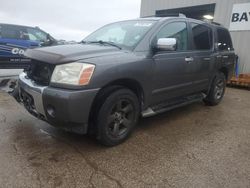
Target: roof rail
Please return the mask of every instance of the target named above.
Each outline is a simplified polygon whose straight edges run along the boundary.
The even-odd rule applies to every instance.
[[[212,24],[219,26],[223,26],[223,25],[217,22],[206,20],[202,20],[207,23]]]
[[[155,16],[158,17],[182,17],[186,18],[186,15],[185,15],[181,13],[168,13],[166,14],[159,14]]]
[[[217,22],[210,22],[215,25],[221,26],[223,24],[221,24]]]
[[[148,16],[141,17],[143,18],[156,17],[179,17],[186,18],[186,15],[185,15],[181,13],[171,13],[167,14],[160,14]]]

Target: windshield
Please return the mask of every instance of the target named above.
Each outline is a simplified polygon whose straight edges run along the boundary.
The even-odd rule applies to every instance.
[[[137,20],[133,21],[126,21],[110,24],[103,27],[91,34],[83,40],[87,43],[90,42],[97,42],[99,41],[112,43],[117,45],[123,48],[133,49],[138,43],[146,33],[152,27],[155,22],[156,21],[147,21]]]
[[[27,28],[27,33],[29,37],[29,39],[35,41],[39,41],[44,42],[48,40],[47,38],[48,34],[38,29],[32,28]]]

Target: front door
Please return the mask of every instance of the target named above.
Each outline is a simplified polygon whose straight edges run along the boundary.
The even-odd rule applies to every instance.
[[[162,27],[162,28],[156,36],[156,41],[160,38],[177,38],[177,46],[176,51],[161,51],[155,52],[155,55],[153,56],[154,64],[154,68],[153,89],[152,93],[153,99],[154,104],[160,103],[164,101],[180,97],[192,93],[193,87],[192,80],[193,82],[194,73],[196,70],[193,57],[193,52],[189,50],[189,39],[188,34],[187,23],[183,21],[179,21],[170,23]]]

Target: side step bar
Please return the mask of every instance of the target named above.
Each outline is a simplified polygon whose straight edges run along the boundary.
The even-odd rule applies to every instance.
[[[152,108],[150,107],[144,111],[142,113],[142,117],[150,117],[155,115],[158,114],[172,110],[176,108],[184,106],[200,101],[205,98],[206,95],[204,94],[199,94],[201,95],[190,96],[183,99],[174,103],[165,103],[152,107]]]
[[[147,108],[146,110],[142,112],[142,117],[150,117],[155,115],[158,114],[151,109],[152,108]]]

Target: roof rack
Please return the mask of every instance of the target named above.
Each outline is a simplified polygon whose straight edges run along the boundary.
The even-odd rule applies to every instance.
[[[218,26],[222,26],[223,25],[217,22],[206,20],[202,20],[205,22],[210,23],[208,24],[213,24]]]
[[[220,26],[223,25],[217,22],[212,22],[210,23]]]
[[[168,13],[166,14],[159,14],[155,16],[158,17],[182,17],[186,18],[186,15],[185,15],[181,13]]]
[[[169,14],[160,14],[148,16],[142,17],[142,18],[157,17],[179,17],[186,18],[186,15],[185,15],[181,13],[171,13]]]

